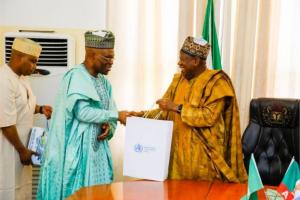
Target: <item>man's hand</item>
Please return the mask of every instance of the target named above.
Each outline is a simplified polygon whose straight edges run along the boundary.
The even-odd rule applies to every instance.
[[[47,105],[43,105],[45,106],[42,106],[42,112],[48,120],[49,118],[50,120],[52,113],[52,107]]]
[[[145,114],[144,113],[143,111],[138,112],[134,111],[130,111],[129,114],[129,116],[141,117]]]
[[[130,116],[128,111],[119,111],[118,113],[119,115],[118,120],[119,120],[121,124],[126,125],[126,119],[129,115]]]
[[[20,160],[23,165],[30,165],[31,163],[31,156],[34,155],[38,155],[37,153],[27,148],[25,148],[20,151],[19,152],[19,156]]]
[[[99,135],[97,139],[99,140],[97,141],[101,141],[105,139],[109,134],[110,127],[108,123],[104,123],[103,125],[102,123],[101,130],[101,135]]]
[[[30,150],[26,148],[23,144],[20,139],[15,125],[11,125],[13,126],[6,127],[2,127],[2,132],[5,137],[14,147],[17,152],[18,152],[21,163],[25,165],[30,165],[31,163],[31,157],[34,153],[34,155],[38,155],[37,153]]]
[[[176,113],[177,109],[178,105],[177,105],[170,100],[168,99],[160,99],[156,101],[156,104],[158,104],[160,109],[164,111],[175,111]]]

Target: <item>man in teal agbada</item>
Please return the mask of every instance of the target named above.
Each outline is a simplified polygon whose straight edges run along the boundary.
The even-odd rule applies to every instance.
[[[110,83],[105,77],[109,72],[113,63],[114,55],[114,35],[108,31],[100,31],[98,32],[85,32],[85,38],[86,54],[84,63],[77,66],[66,73],[63,79],[59,90],[48,136],[47,144],[43,158],[43,162],[40,174],[40,179],[38,191],[38,199],[43,200],[56,200],[65,199],[81,187],[102,184],[110,184],[113,180],[113,172],[112,159],[108,141],[113,136],[118,120],[124,124],[128,113],[124,111],[118,112],[112,97],[112,89]]]

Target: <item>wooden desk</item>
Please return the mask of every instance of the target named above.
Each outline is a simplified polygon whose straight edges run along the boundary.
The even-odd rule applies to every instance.
[[[247,184],[236,184],[230,183],[214,182],[212,185],[208,195],[207,195],[206,199],[209,200],[238,200],[247,193]],[[263,200],[266,199],[263,190],[260,190],[258,193],[259,200]],[[274,187],[266,186],[264,187],[266,188],[270,188],[274,189]]]
[[[168,180],[164,182],[145,181],[119,182],[108,185],[102,185],[89,187],[80,189],[67,199],[70,200],[165,200],[169,199],[184,200],[200,200],[204,199],[213,200],[239,200],[247,191],[247,184],[236,184],[216,182],[190,181],[182,181]],[[264,199],[262,190],[259,194],[259,198]]]

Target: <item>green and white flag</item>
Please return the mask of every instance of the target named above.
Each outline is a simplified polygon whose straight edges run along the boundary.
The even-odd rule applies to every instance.
[[[222,69],[221,58],[217,32],[215,23],[214,8],[214,4],[213,0],[207,0],[207,5],[206,10],[204,23],[202,33],[202,37],[211,44],[211,51],[212,59],[213,69]]]
[[[252,153],[249,165],[248,182],[248,191],[246,195],[241,198],[241,200],[258,200],[257,191],[263,188],[264,188],[256,163],[254,157]]]

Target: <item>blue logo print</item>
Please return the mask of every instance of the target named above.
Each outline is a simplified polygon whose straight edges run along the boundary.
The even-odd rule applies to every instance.
[[[136,144],[134,147],[134,151],[139,153],[142,152],[143,152],[143,146],[140,144]]]

